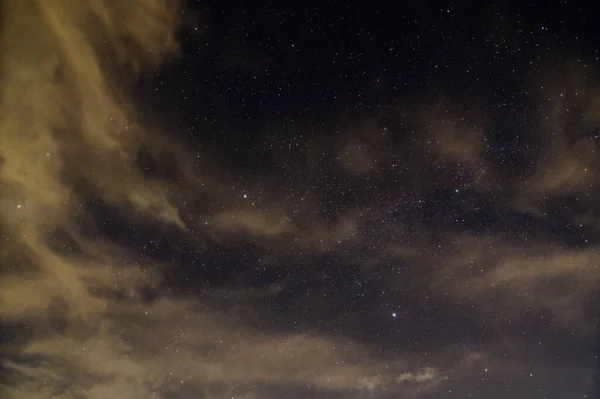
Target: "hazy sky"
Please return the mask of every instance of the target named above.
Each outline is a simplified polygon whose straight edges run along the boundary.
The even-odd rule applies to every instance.
[[[599,249],[600,105],[598,7],[568,3],[495,5],[385,2],[173,1],[157,0],[0,0],[0,392],[7,398],[175,399],[224,398],[596,398]]]

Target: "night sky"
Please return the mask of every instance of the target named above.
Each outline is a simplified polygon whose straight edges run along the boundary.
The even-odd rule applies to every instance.
[[[464,399],[551,399],[600,398],[600,69],[600,3],[581,1],[448,2],[340,1],[0,0],[0,398],[181,399]]]

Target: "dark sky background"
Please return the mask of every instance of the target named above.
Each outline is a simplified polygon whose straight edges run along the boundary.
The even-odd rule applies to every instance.
[[[275,398],[440,398],[533,399],[600,398],[597,325],[600,315],[600,206],[596,200],[600,183],[600,5],[589,2],[435,2],[271,1],[55,0],[0,0],[0,393],[3,398],[179,399],[206,398],[266,399]]]

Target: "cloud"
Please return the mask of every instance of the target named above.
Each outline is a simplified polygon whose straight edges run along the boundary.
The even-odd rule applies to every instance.
[[[557,335],[576,323],[589,335],[593,326],[586,304],[596,292],[598,258],[594,245],[568,246],[554,241],[544,223],[553,219],[544,213],[546,200],[586,194],[597,184],[597,154],[589,132],[598,121],[597,90],[575,74],[542,90],[547,117],[534,126],[543,146],[522,186],[497,170],[487,145],[490,134],[481,112],[458,112],[449,98],[438,101],[448,107],[413,106],[416,112],[396,115],[400,125],[416,130],[398,145],[383,116],[369,119],[329,147],[327,139],[315,138],[318,158],[299,178],[253,179],[257,200],[239,202],[239,179],[207,154],[202,161],[168,133],[148,129],[127,93],[138,72],[150,70],[178,52],[179,3],[158,0],[104,1],[2,1],[0,73],[0,226],[3,243],[0,255],[0,317],[15,336],[7,337],[0,363],[9,376],[0,381],[9,398],[70,397],[80,393],[92,398],[186,397],[235,392],[235,397],[269,397],[270,390],[313,390],[330,395],[430,395],[462,378],[478,379],[486,368],[512,374],[533,367],[517,353],[500,359],[496,342],[487,344],[461,324],[459,338],[449,333],[455,320],[504,336],[508,329],[492,322],[491,311],[516,321],[528,310],[555,315]],[[491,206],[507,219],[521,217],[539,224],[518,243],[499,227],[490,231],[459,224],[480,210],[452,208],[454,196],[435,203],[435,190],[448,189],[471,200],[492,193]],[[131,236],[139,240],[150,225],[182,262],[159,262],[127,241]],[[206,277],[228,270],[235,262],[248,264],[241,284],[223,288],[211,285]],[[138,164],[140,147],[159,162],[170,163],[167,178]],[[319,167],[330,162],[320,147],[332,149],[335,167],[323,184]],[[258,265],[248,256],[230,251],[228,245],[258,247]],[[593,209],[572,218],[594,229],[598,221]],[[408,302],[412,307],[405,318],[389,317],[390,311]],[[427,350],[431,324],[440,330],[435,350]],[[178,292],[174,275],[195,288],[192,294]],[[263,272],[268,283],[257,288],[248,282]],[[219,248],[198,255],[197,240]],[[475,356],[463,347],[474,340],[483,348]],[[264,271],[266,263],[280,266],[273,275]],[[320,313],[332,303],[337,306],[334,315]],[[295,314],[284,308],[290,303],[301,303]],[[328,262],[335,262],[332,273],[322,272]],[[284,157],[290,171],[299,165]],[[237,69],[240,61],[237,56],[228,66]],[[441,214],[432,224],[429,213]],[[355,271],[354,263],[369,266]],[[510,335],[514,347],[522,342]]]
[[[369,151],[365,143],[361,142],[361,140],[357,138],[349,139],[340,151],[336,159],[341,167],[348,172],[355,175],[363,175],[369,172],[376,167],[375,163],[376,161],[373,155],[368,153]]]
[[[294,228],[291,224],[290,219],[282,214],[268,214],[260,211],[242,210],[237,211],[219,213],[215,216],[211,225],[213,225],[219,230],[232,233],[241,232],[249,234],[269,237],[273,237],[293,232]]]
[[[437,105],[425,107],[419,111],[418,116],[420,123],[424,125],[425,136],[429,136],[426,143],[428,148],[440,161],[458,164],[462,164],[466,167],[481,167],[485,150],[485,127],[476,111],[462,112],[455,107],[451,108],[446,106],[450,101],[446,99],[432,102]]]
[[[2,109],[0,150],[3,160],[0,177],[9,190],[2,195],[17,202],[27,201],[29,222],[51,227],[60,221],[69,210],[73,193],[63,178],[76,178],[79,171],[80,177],[99,183],[108,179],[126,180],[117,174],[111,176],[110,171],[127,170],[126,154],[141,135],[129,110],[130,105],[115,87],[126,82],[118,78],[117,70],[110,74],[107,61],[116,59],[123,65],[138,66],[139,61],[156,61],[176,49],[174,34],[176,16],[173,9],[165,8],[163,2],[140,0],[124,4],[114,1],[93,1],[86,5],[62,1],[51,3],[37,1],[22,3],[10,2],[3,26],[2,85]],[[114,189],[109,185],[104,185],[105,190]],[[105,168],[93,168],[102,163]]]
[[[36,393],[42,386],[45,392],[53,392],[59,397],[68,397],[68,390],[62,391],[64,385],[84,392],[94,398],[103,398],[115,394],[125,399],[153,394],[153,390],[174,390],[172,386],[219,387],[233,387],[239,384],[251,387],[255,384],[289,384],[301,386],[310,385],[318,389],[336,391],[384,388],[377,381],[392,381],[393,371],[407,366],[402,360],[382,361],[360,348],[360,343],[340,340],[334,337],[294,334],[288,335],[274,334],[260,337],[237,329],[231,315],[197,314],[191,302],[162,300],[150,306],[144,306],[138,302],[110,307],[100,318],[101,322],[87,335],[81,326],[71,325],[67,334],[58,334],[33,340],[22,349],[22,354],[31,359],[47,359],[40,363],[5,361],[4,366],[30,381],[12,389],[22,397]],[[416,376],[424,375],[419,371],[415,371]]]
[[[75,227],[87,206],[77,184],[82,181],[96,188],[102,198],[119,206],[119,195],[129,199],[138,212],[174,223],[183,229],[183,224],[159,185],[151,186],[130,170],[130,153],[144,137],[125,95],[131,72],[161,60],[176,50],[177,5],[155,0],[73,2],[60,0],[52,3],[36,1],[2,3],[0,114],[0,181],[3,188],[0,201],[2,229],[7,232],[2,261],[1,298],[0,312],[6,323],[27,323],[30,329],[47,337],[29,342],[20,354],[24,358],[36,358],[34,362],[2,358],[2,365],[24,380],[6,388],[12,397],[67,397],[68,391],[94,385],[89,378],[113,376],[122,373],[117,391],[125,397],[145,396],[127,376],[137,373],[135,365],[119,354],[119,341],[111,341],[102,329],[96,334],[95,329],[110,324],[106,309],[109,303],[102,295],[110,290],[127,296],[153,281],[150,275],[128,264],[125,271],[114,259],[115,247],[106,246],[102,238],[91,238]],[[63,255],[49,244],[61,229],[76,243],[83,244],[84,253]],[[88,392],[93,397],[107,397],[98,384]],[[91,359],[80,345],[82,341],[89,346]],[[107,359],[112,356],[113,363],[103,363],[93,356]],[[56,323],[67,325],[62,334]],[[84,333],[93,337],[85,340],[78,336]],[[146,188],[127,191],[133,186]],[[62,242],[63,250],[72,246]],[[26,256],[10,256],[12,252]]]
[[[547,244],[534,242],[517,244],[505,241],[502,237],[490,235],[480,237],[465,235],[459,238],[454,238],[451,247],[454,254],[442,260],[430,258],[429,262],[441,265],[441,270],[436,268],[429,287],[434,292],[451,293],[455,299],[475,301],[483,312],[488,312],[491,306],[512,317],[517,317],[526,309],[547,310],[565,326],[575,323],[582,328],[595,329],[595,324],[589,324],[589,309],[586,304],[595,294],[598,278],[598,265],[599,259],[595,249],[579,249],[555,248],[549,249]]]
[[[421,383],[429,381],[437,377],[435,369],[431,368],[425,368],[414,373],[410,372],[404,373],[397,377],[397,382],[412,382]]]

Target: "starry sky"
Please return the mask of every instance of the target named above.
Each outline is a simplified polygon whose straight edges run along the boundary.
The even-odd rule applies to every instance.
[[[597,201],[600,185],[600,3],[577,1],[438,2],[350,1],[0,0],[0,394],[1,398],[180,399],[325,399],[600,398],[600,332],[600,206]]]

